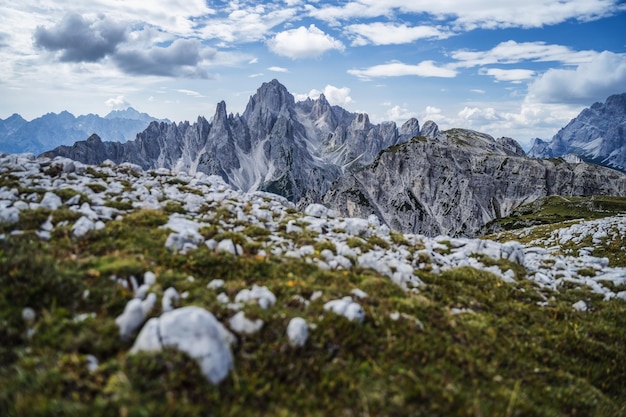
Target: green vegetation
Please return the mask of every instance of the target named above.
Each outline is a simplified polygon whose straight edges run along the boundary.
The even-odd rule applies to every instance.
[[[524,279],[519,267],[507,261],[492,261],[502,268],[515,270],[519,283],[507,284],[493,274],[466,267],[435,274],[420,270],[419,277],[425,284],[418,292],[404,291],[389,279],[359,267],[341,271],[325,271],[301,260],[271,256],[259,257],[246,246],[241,257],[211,252],[203,245],[185,255],[171,253],[163,246],[169,231],[159,227],[167,222],[170,209],[135,211],[78,240],[65,233],[54,233],[49,243],[27,233],[0,241],[0,416],[138,416],[165,415],[188,416],[328,415],[449,416],[626,416],[626,304],[621,300],[603,301],[602,297],[580,288],[557,292],[541,289]],[[205,288],[212,279],[224,279],[224,291],[232,301],[239,290],[258,284],[267,286],[277,297],[277,304],[266,311],[252,304],[243,308],[248,316],[261,318],[265,324],[260,333],[240,337],[233,351],[236,369],[218,386],[211,386],[202,376],[195,361],[171,349],[155,354],[127,355],[133,341],[121,342],[114,320],[133,296],[122,284],[134,276],[140,281],[146,270],[156,273],[157,281],[151,290],[159,297],[169,285],[189,295],[178,304],[200,306],[212,312],[224,324],[235,313],[217,301],[218,291]],[[323,303],[347,295],[357,287],[369,295],[361,301],[367,318],[361,325],[322,311]],[[264,228],[249,226],[241,232],[221,232],[219,223],[227,214],[221,211],[200,233],[217,239],[228,238],[245,245],[268,238]],[[289,320],[298,315],[315,325],[304,348],[290,348],[285,333]],[[64,215],[59,211],[26,211],[15,229]],[[391,243],[379,238],[353,238],[347,240],[350,246],[364,249]],[[316,250],[336,250],[333,244],[304,233],[296,238],[313,240]],[[22,308],[31,307],[37,315],[32,325],[22,319]],[[592,308],[587,313],[574,310],[571,305],[582,299]],[[296,300],[307,299],[318,290],[324,294],[307,307]],[[87,354],[96,356],[100,366],[90,372]],[[407,244],[397,234],[393,244]],[[161,314],[159,303],[150,316]]]
[[[548,196],[539,199],[534,202],[515,209],[510,216],[494,220],[486,226],[487,230],[493,231],[502,230],[512,230],[536,225],[551,224],[577,219],[592,219],[612,216],[626,211],[626,197],[600,196],[578,197]]]

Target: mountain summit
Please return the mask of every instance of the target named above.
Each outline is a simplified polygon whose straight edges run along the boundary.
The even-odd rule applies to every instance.
[[[351,113],[340,107],[331,105],[322,94],[318,99],[296,102],[292,94],[276,79],[262,85],[250,99],[242,115],[227,114],[225,102],[218,103],[212,122],[200,116],[195,123],[153,123],[134,140],[123,144],[98,144],[98,152],[88,153],[86,149],[97,144],[83,142],[70,147],[61,147],[48,152],[49,156],[63,155],[83,162],[98,163],[108,159],[116,162],[133,162],[145,168],[166,168],[178,171],[201,172],[218,175],[236,188],[246,191],[259,189],[280,194],[295,202],[312,190],[321,195],[347,169],[365,166],[373,161],[379,152],[391,146],[402,143],[419,134],[419,122],[414,118],[398,129],[395,123],[372,124],[366,114]]]
[[[577,117],[572,120],[563,128],[548,142],[540,139],[536,139],[530,151],[529,156],[539,158],[559,157],[569,154],[577,155],[583,160],[614,168],[626,172],[626,93],[609,96],[605,103],[595,103],[589,108],[584,109]]]
[[[108,159],[116,163],[131,162],[145,169],[165,168],[177,172],[202,173],[219,176],[230,185],[245,192],[260,190],[279,194],[303,207],[310,203],[323,202],[345,215],[364,217],[374,214],[392,228],[407,232],[472,236],[489,221],[508,214],[519,206],[551,194],[572,195],[626,195],[626,175],[606,168],[560,161],[536,161],[528,158],[517,142],[510,138],[494,138],[486,134],[460,129],[441,131],[434,122],[427,121],[421,130],[418,120],[412,118],[399,127],[394,122],[372,123],[367,114],[349,112],[328,102],[324,96],[297,102],[282,84],[274,80],[262,85],[250,99],[243,114],[229,114],[223,101],[217,104],[212,122],[200,116],[195,123],[152,123],[132,141],[124,143],[103,142],[97,137],[47,152],[45,156],[63,156],[86,163],[98,164]]]

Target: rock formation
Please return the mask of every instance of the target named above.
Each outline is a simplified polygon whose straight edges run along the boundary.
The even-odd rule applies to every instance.
[[[541,158],[560,157],[569,154],[575,154],[585,161],[591,162],[621,170],[626,172],[626,93],[609,96],[605,103],[596,103],[583,111],[563,128],[548,142],[537,138],[528,154],[532,157]]]
[[[498,217],[506,216],[516,207],[547,195],[626,195],[626,175],[614,170],[590,164],[572,164],[559,160],[537,160],[526,158],[516,142],[506,138],[496,140],[490,136],[469,130],[454,129],[439,134],[434,140],[423,136],[383,151],[374,163],[364,169],[343,175],[323,197],[323,203],[343,215],[365,217],[374,214],[392,228],[406,232],[421,233],[433,236],[437,234],[474,236],[484,224]]]

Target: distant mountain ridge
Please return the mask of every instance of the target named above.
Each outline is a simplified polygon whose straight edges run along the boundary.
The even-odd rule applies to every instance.
[[[570,154],[575,155],[586,161],[617,169],[626,172],[626,93],[609,96],[604,104],[598,102],[585,109],[556,134],[549,142],[536,138],[528,155],[535,158],[561,157]]]
[[[298,102],[277,79],[262,85],[250,99],[243,114],[227,114],[225,101],[218,103],[212,121],[200,116],[195,123],[152,123],[132,141],[122,144],[102,142],[99,138],[94,137],[74,145],[61,147],[45,153],[50,156],[60,155],[88,163],[99,163],[107,159],[117,162],[133,162],[145,168],[165,168],[218,175],[235,187],[245,191],[259,189],[283,195],[295,202],[314,189],[320,195],[346,170],[367,165],[372,162],[381,150],[405,142],[420,133],[418,119],[411,119],[399,127],[393,122],[372,125],[367,114],[356,114],[329,103],[323,94],[318,98]]]
[[[130,107],[124,110],[114,110],[104,117],[92,114],[76,116],[66,111],[59,113],[49,113],[28,122],[16,113],[4,120],[0,120],[0,152],[15,153],[31,152],[37,154],[61,145],[70,145],[95,133],[105,140],[123,142],[135,138],[136,134],[142,131],[153,121],[160,120]]]
[[[421,129],[417,119],[410,119],[399,127],[393,122],[371,123],[367,114],[351,113],[340,107],[330,105],[324,96],[299,102],[276,79],[262,85],[250,99],[243,114],[227,114],[225,102],[218,103],[211,122],[200,116],[195,123],[152,123],[133,140],[125,143],[103,142],[96,134],[71,146],[62,146],[43,154],[50,157],[61,156],[91,164],[98,164],[108,159],[116,163],[131,162],[147,169],[166,168],[174,171],[201,172],[222,177],[230,185],[244,191],[262,190],[282,195],[302,207],[320,201],[347,216],[365,217],[374,214],[390,227],[404,232],[474,236],[489,221],[509,214],[516,207],[547,195],[626,195],[626,175],[614,170],[588,164],[555,160],[538,161],[528,158],[518,143],[510,138],[495,138],[483,133],[462,129],[440,130],[434,122],[428,120]]]

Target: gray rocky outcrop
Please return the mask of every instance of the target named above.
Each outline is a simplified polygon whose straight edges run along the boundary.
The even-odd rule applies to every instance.
[[[367,114],[355,114],[329,104],[323,94],[316,100],[309,99],[296,103],[294,97],[277,80],[262,85],[250,99],[243,114],[227,114],[225,102],[219,102],[211,122],[200,116],[195,123],[173,123],[153,122],[133,140],[123,144],[103,141],[97,135],[71,146],[61,146],[43,154],[52,157],[60,155],[89,164],[98,164],[108,159],[117,163],[130,162],[147,169],[166,168],[176,171],[201,172],[211,175],[219,175],[229,184],[243,191],[264,190],[282,195],[293,201],[299,201],[310,189],[322,194],[345,170],[359,168],[371,163],[382,149],[405,142],[420,133],[419,122],[415,119],[409,120],[399,128],[392,122],[372,124]]]
[[[524,157],[523,152],[506,139],[497,140],[487,135],[469,130],[453,129],[438,135],[437,139],[417,138],[408,143],[390,148],[382,152],[375,162],[366,168],[354,173],[347,173],[333,185],[323,197],[323,203],[343,215],[366,218],[374,214],[391,228],[405,232],[420,233],[435,236],[439,234],[473,236],[488,222],[498,217],[507,216],[514,208],[547,195],[583,196],[592,195],[626,195],[626,175],[614,170],[590,164],[570,164],[560,160],[537,160]]]
[[[568,154],[578,155],[582,160],[599,164],[626,172],[626,93],[609,96],[604,103],[595,103],[589,108],[584,109],[577,117],[572,120],[553,137],[551,141],[536,139],[528,155],[537,158],[544,158],[561,157]]]

